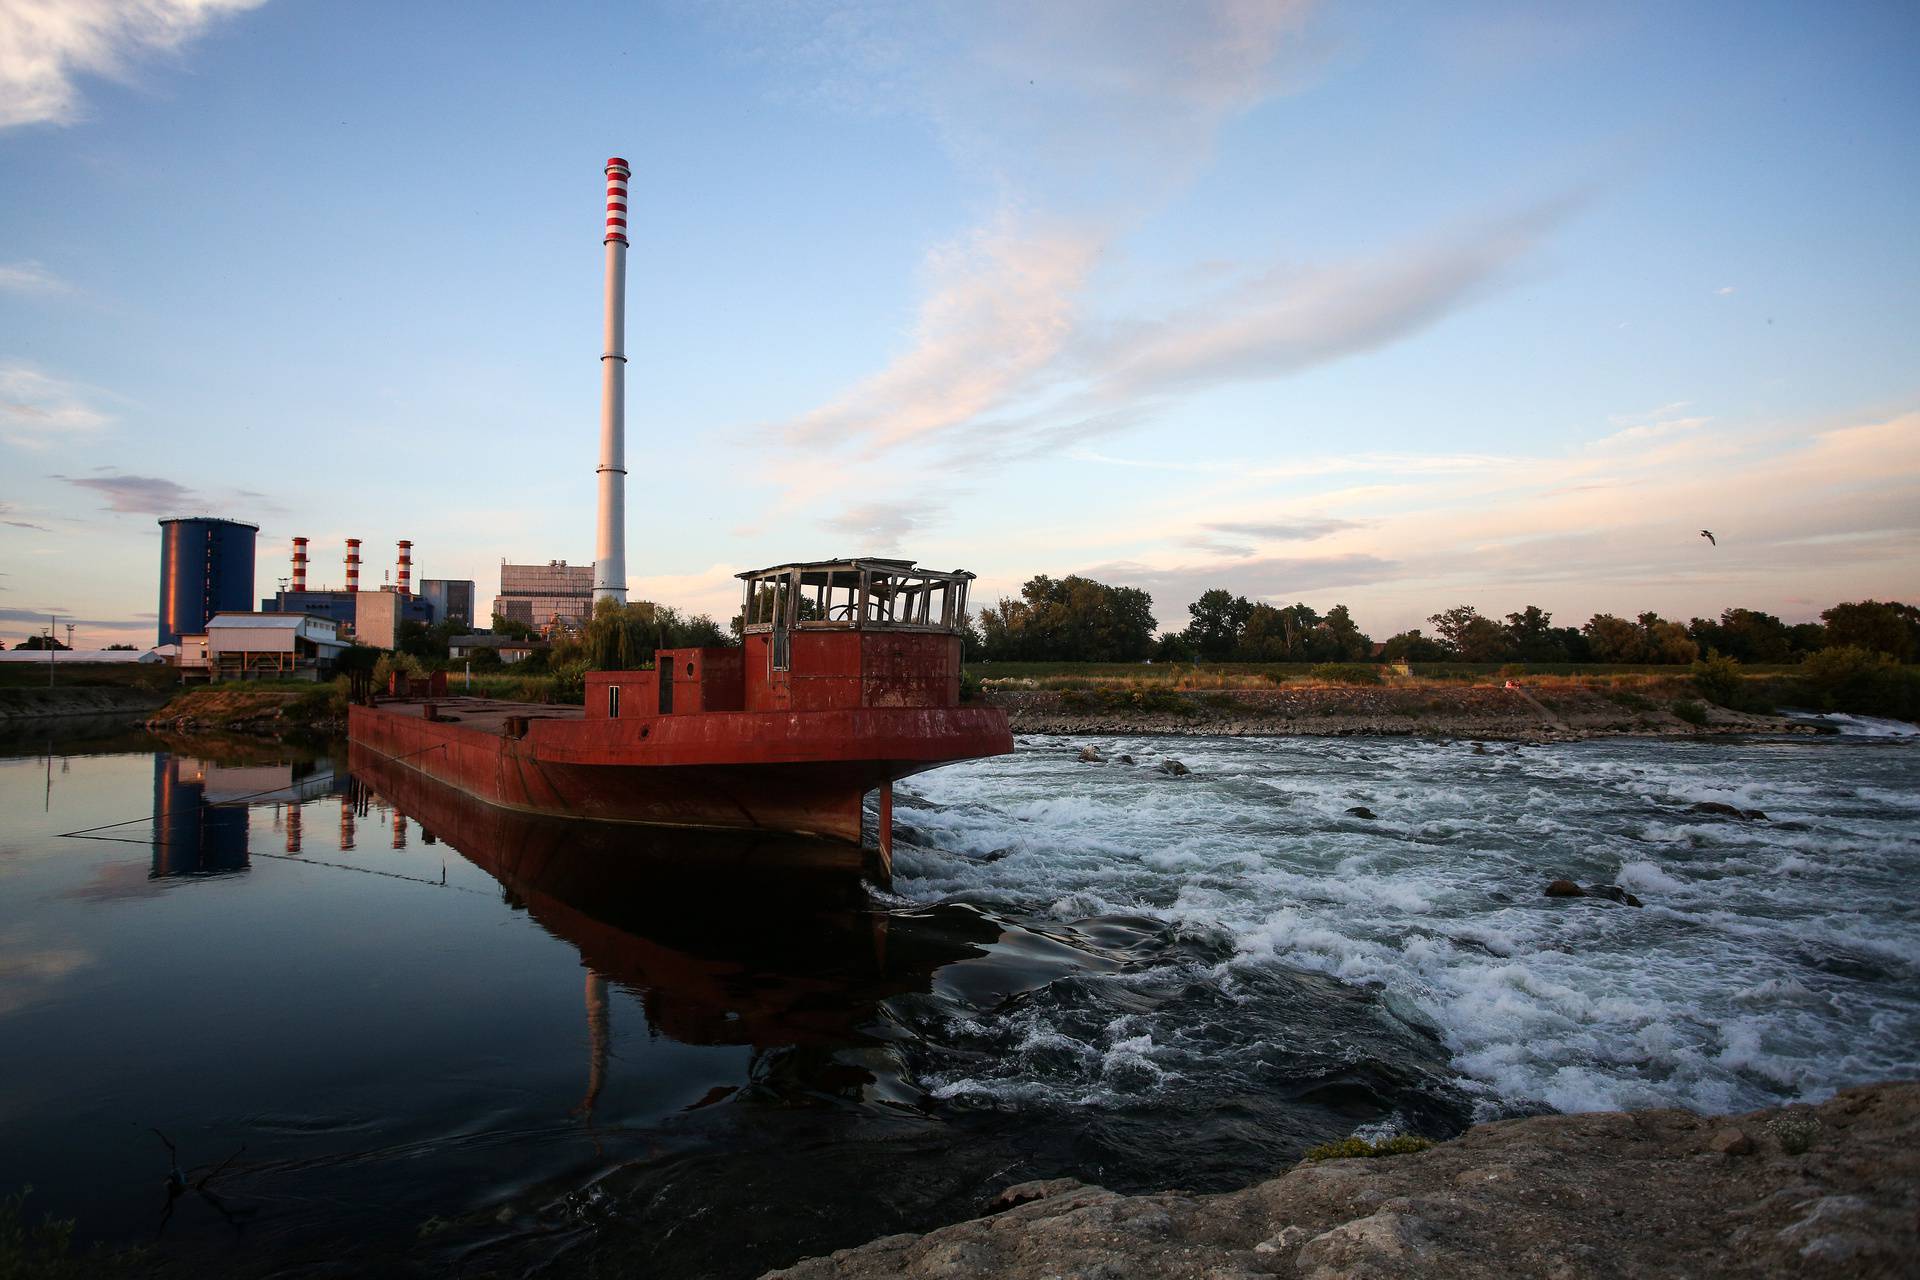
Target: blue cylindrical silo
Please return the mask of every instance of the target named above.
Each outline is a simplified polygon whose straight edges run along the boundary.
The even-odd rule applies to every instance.
[[[172,518],[159,520],[162,536],[157,644],[176,644],[183,635],[204,633],[208,619],[221,611],[249,611],[255,608],[253,593],[256,525],[218,518]]]

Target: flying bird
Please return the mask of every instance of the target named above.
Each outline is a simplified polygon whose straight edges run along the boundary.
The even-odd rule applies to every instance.
[[[1711,531],[1704,529],[1700,531],[1700,536],[1708,540],[1713,545],[1717,547],[1717,540]]]

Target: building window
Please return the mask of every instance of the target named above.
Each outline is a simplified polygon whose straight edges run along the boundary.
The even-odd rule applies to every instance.
[[[621,686],[613,684],[608,686],[608,718],[619,718],[620,698]]]

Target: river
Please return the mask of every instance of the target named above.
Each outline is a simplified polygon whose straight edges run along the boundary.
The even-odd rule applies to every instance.
[[[1673,1105],[1720,1111],[1820,1098],[1849,1083],[1920,1075],[1920,746],[1853,721],[1834,738],[1700,742],[1627,739],[1536,746],[1405,739],[1022,739],[1016,755],[944,769],[901,784],[895,883],[889,888],[779,876],[785,846],[521,819],[342,755],[241,743],[169,749],[138,738],[17,745],[0,762],[0,1149],[29,1209],[77,1219],[82,1242],[150,1246],[159,1264],[228,1274],[560,1274],[637,1257],[669,1275],[745,1276],[813,1253],[975,1214],[993,1189],[1066,1173],[1121,1189],[1227,1189],[1286,1169],[1307,1145],[1355,1132],[1448,1135],[1477,1120],[1539,1111]],[[1645,905],[1543,896],[1560,877],[1624,887]]]

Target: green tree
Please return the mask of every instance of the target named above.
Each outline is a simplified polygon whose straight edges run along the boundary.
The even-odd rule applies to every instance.
[[[1389,638],[1385,643],[1381,656],[1386,662],[1436,662],[1445,660],[1449,654],[1442,645],[1415,628]]]
[[[1508,614],[1503,630],[1506,648],[1511,659],[1527,662],[1563,662],[1571,660],[1560,629],[1553,629],[1551,613],[1529,604],[1522,612]]]
[[[1148,656],[1153,647],[1153,621],[1150,595],[1136,588],[1115,587],[1076,575],[1057,580],[1040,574],[1023,585],[1020,600],[1005,598],[980,613],[982,648],[986,657],[994,660],[1135,662]]]
[[[1463,605],[1431,616],[1428,620],[1434,627],[1439,642],[1451,658],[1462,662],[1484,663],[1502,661],[1507,651],[1506,636],[1500,625],[1480,615],[1473,606]]]
[[[1685,664],[1694,662],[1700,653],[1699,647],[1681,624],[1660,619],[1657,614],[1649,612],[1641,614],[1638,621],[1644,640],[1647,662],[1671,664]]]
[[[1294,649],[1286,612],[1263,603],[1252,605],[1240,629],[1237,641],[1229,656],[1239,661],[1258,662],[1284,662],[1293,660]]]
[[[1920,609],[1908,604],[1867,600],[1836,605],[1821,614],[1825,624],[1826,642],[1833,647],[1854,647],[1882,653],[1901,663],[1911,663],[1920,658]]]
[[[1596,614],[1582,628],[1594,660],[1603,663],[1637,663],[1647,661],[1646,640],[1641,630],[1634,622],[1608,614]]]
[[[1239,648],[1243,631],[1255,607],[1247,598],[1216,588],[1203,593],[1199,599],[1189,605],[1190,623],[1184,634],[1185,640],[1199,658],[1212,661],[1226,660]]]
[[[1802,668],[1824,708],[1908,719],[1920,713],[1920,673],[1897,662],[1890,654],[1857,645],[1826,648],[1808,657]]]
[[[589,670],[632,670],[652,664],[656,650],[721,645],[726,639],[713,619],[702,615],[686,618],[673,608],[648,601],[629,602],[625,606],[605,597],[599,600],[580,640]],[[572,655],[556,649],[550,660],[556,668],[569,664]]]
[[[491,616],[490,633],[514,639],[538,639],[538,632],[530,625],[496,613]]]
[[[1371,660],[1373,653],[1373,643],[1370,636],[1360,630],[1344,604],[1335,604],[1320,623],[1332,651],[1328,660],[1350,662]]]

